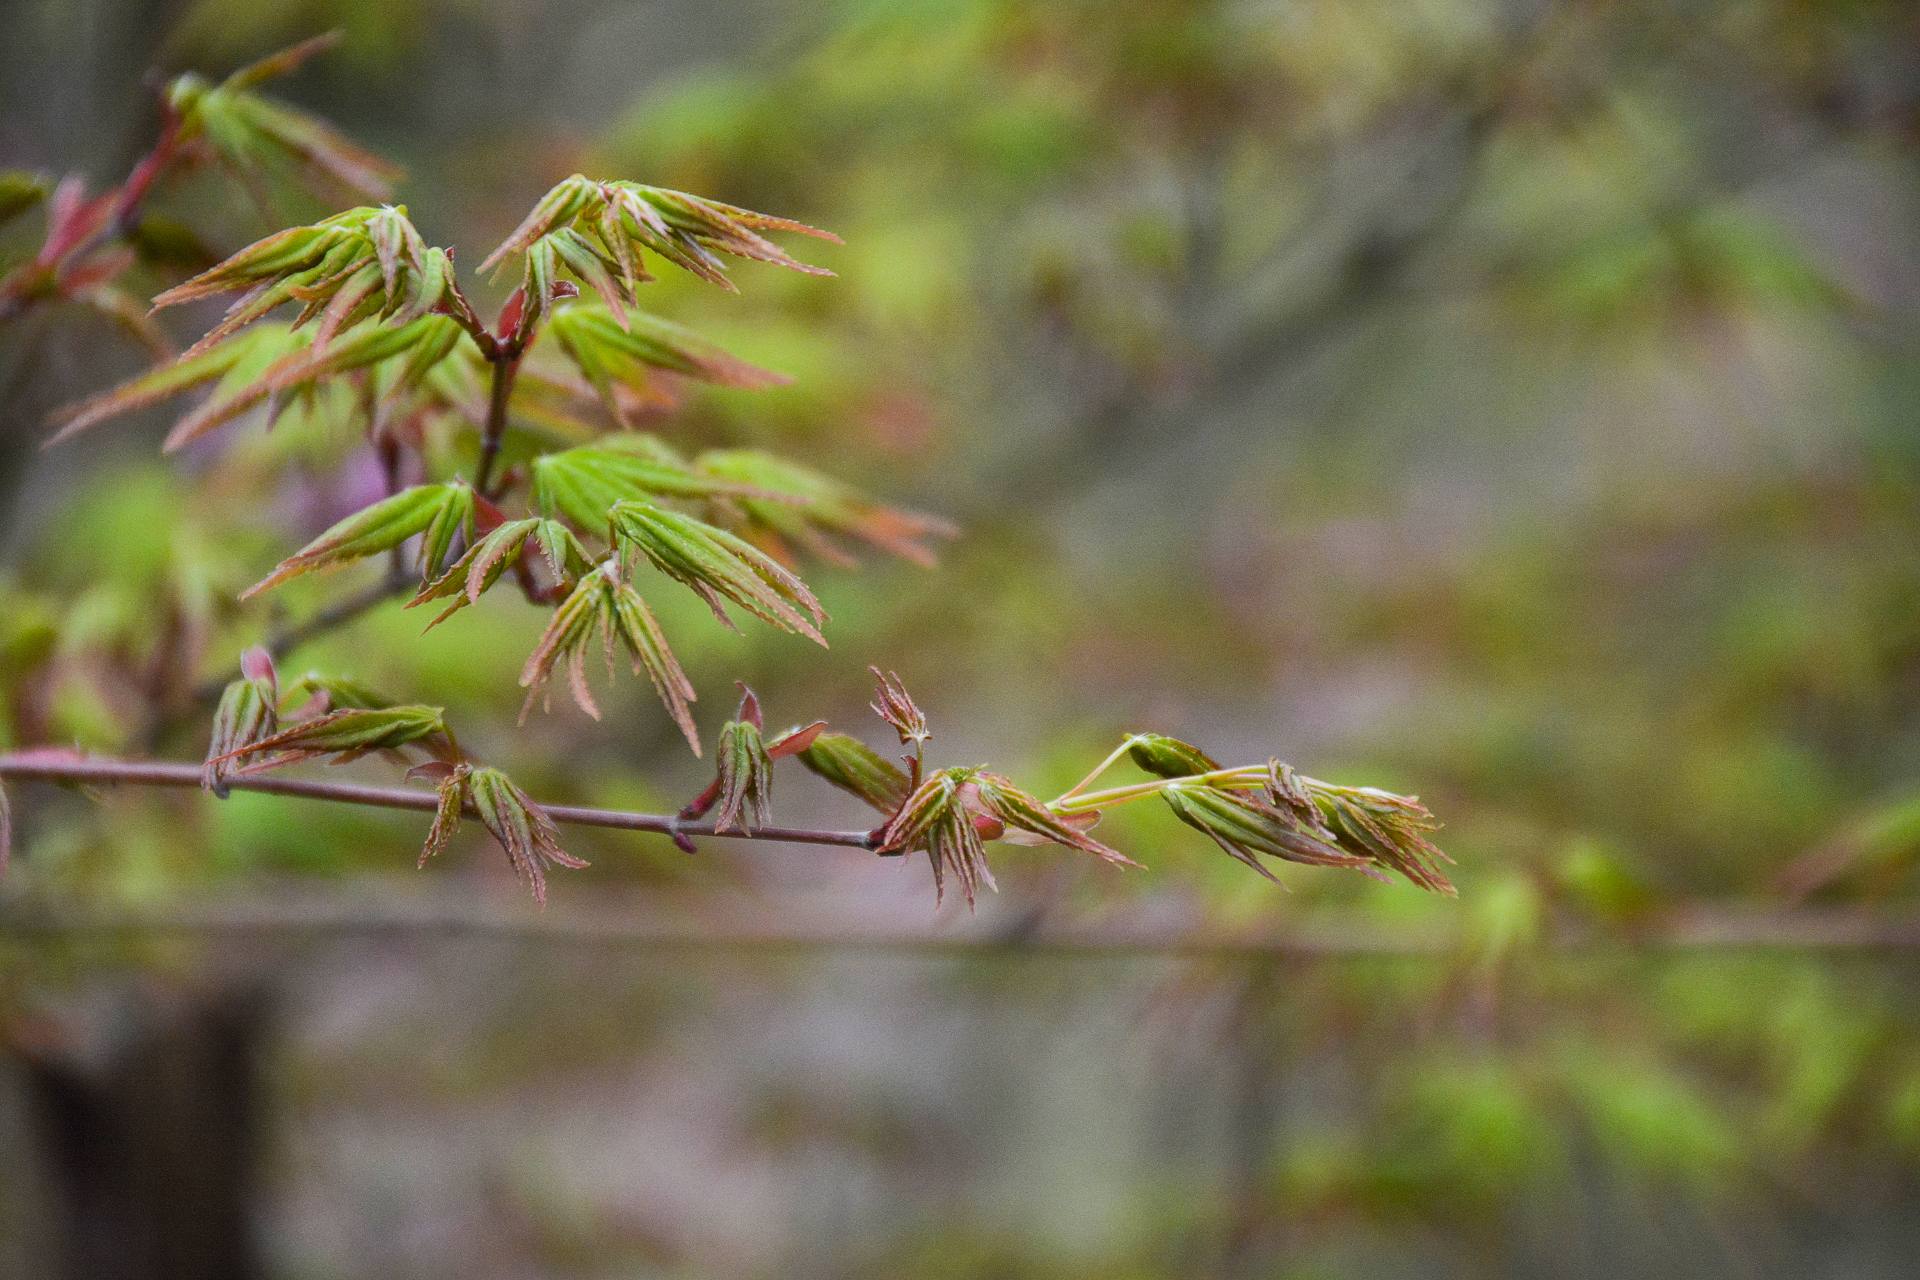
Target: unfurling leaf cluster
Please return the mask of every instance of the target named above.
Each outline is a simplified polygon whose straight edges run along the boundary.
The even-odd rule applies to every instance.
[[[435,762],[412,769],[408,776],[435,781],[438,794],[436,812],[418,861],[421,867],[443,850],[455,832],[464,813],[470,809],[507,856],[510,865],[523,877],[536,901],[544,904],[546,892],[545,871],[551,865],[580,870],[589,864],[562,849],[554,823],[546,811],[498,769],[461,763]]]
[[[191,72],[177,78],[168,86],[166,98],[182,143],[203,143],[225,167],[243,175],[278,162],[370,199],[384,199],[401,175],[397,167],[350,142],[324,121],[255,92],[260,84],[288,73],[339,42],[338,32],[310,39],[240,69],[216,83]]]
[[[523,719],[555,671],[564,667],[572,695],[583,711],[597,719],[601,714],[584,678],[588,652],[598,646],[611,676],[616,643],[626,651],[635,673],[645,672],[666,709],[697,756],[702,748],[689,706],[698,696],[672,653],[650,608],[628,580],[618,561],[610,557],[580,577],[558,607],[520,674],[520,684],[529,690],[521,715]]]
[[[742,684],[742,698],[734,719],[724,724],[718,735],[716,776],[712,783],[680,812],[681,819],[693,819],[713,811],[716,832],[735,830],[749,835],[755,827],[765,827],[771,820],[773,788],[773,761],[807,751],[826,727],[824,720],[791,729],[769,741],[764,734],[764,720],[758,697]]]
[[[460,753],[441,708],[398,704],[351,680],[311,672],[283,686],[266,649],[254,647],[241,656],[241,677],[224,688],[216,712],[202,774],[203,787],[219,793],[229,781],[321,757],[344,764],[376,751],[398,755],[404,747],[423,750],[436,759],[456,759]]]
[[[927,852],[939,895],[952,877],[971,905],[980,887],[994,887],[984,845],[996,840],[1057,844],[1089,853],[1113,865],[1139,865],[1088,833],[1106,809],[1158,794],[1181,822],[1205,833],[1233,858],[1274,879],[1257,854],[1308,865],[1353,869],[1377,878],[1390,869],[1426,890],[1451,895],[1454,888],[1438,868],[1449,859],[1427,838],[1437,825],[1417,800],[1370,788],[1343,787],[1304,777],[1280,762],[1227,770],[1198,748],[1162,734],[1132,734],[1075,788],[1045,804],[1003,776],[981,767],[939,768],[917,783],[928,723],[897,675],[876,670],[875,712],[911,751],[903,770],[860,741],[844,734],[818,733],[797,756],[810,771],[887,816],[873,837],[879,853]],[[1124,755],[1155,780],[1093,793],[1086,789]]]
[[[514,232],[480,266],[490,271],[513,254],[523,255],[523,287],[529,309],[546,308],[555,300],[562,271],[598,294],[616,316],[634,303],[638,286],[651,280],[644,254],[651,253],[725,289],[737,291],[719,253],[818,275],[832,273],[796,260],[763,235],[764,231],[794,232],[837,243],[838,236],[799,222],[759,213],[686,193],[627,181],[597,181],[575,174],[549,191]]]

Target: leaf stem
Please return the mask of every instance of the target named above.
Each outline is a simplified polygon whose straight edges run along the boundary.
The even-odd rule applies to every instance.
[[[20,290],[11,288],[0,293],[0,324],[12,320],[38,302],[59,296],[72,272],[98,251],[130,236],[140,223],[143,206],[155,183],[179,154],[179,118],[170,107],[163,107],[164,114],[160,130],[151,148],[137,161],[115,194],[112,214],[94,232],[60,254],[56,260],[43,263],[51,275],[36,278],[46,286]]]
[[[1205,785],[1229,789],[1252,789],[1262,785],[1267,775],[1267,766],[1256,764],[1173,778],[1160,778],[1101,791],[1076,795],[1070,793],[1047,806],[1061,813],[1076,813],[1114,806],[1156,794],[1176,785],[1189,784]]]
[[[1083,778],[1067,791],[1050,803],[1048,807],[1053,807],[1081,793],[1109,769],[1125,754],[1135,741],[1135,735],[1127,735],[1114,750]]]
[[[160,131],[152,147],[133,167],[116,196],[113,215],[90,237],[63,257],[60,269],[62,279],[88,256],[111,242],[128,237],[138,227],[144,202],[157,180],[175,157],[179,131],[179,117],[171,107],[164,107],[164,116]]]

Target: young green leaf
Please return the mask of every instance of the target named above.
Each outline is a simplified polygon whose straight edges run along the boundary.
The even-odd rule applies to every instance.
[[[547,812],[496,768],[476,767],[464,779],[467,796],[481,822],[505,852],[511,864],[527,882],[537,902],[545,903],[545,870],[549,865],[577,869],[589,864],[565,852],[559,844],[557,831]]]
[[[1141,865],[1107,845],[1087,835],[1082,827],[1056,813],[1001,775],[982,771],[973,779],[980,809],[1006,827],[1026,832],[1050,842],[1087,852],[1109,863],[1137,867]]]
[[[739,537],[698,520],[644,501],[632,500],[616,503],[609,512],[616,545],[645,557],[660,570],[699,593],[724,621],[721,597],[733,601],[765,621],[826,645],[817,627],[827,616],[811,592],[799,578]]]
[[[543,308],[554,298],[552,280],[563,267],[617,308],[632,301],[637,286],[649,279],[642,250],[653,252],[703,279],[734,290],[716,251],[821,276],[832,273],[797,261],[759,233],[763,231],[790,231],[838,243],[837,236],[800,223],[754,212],[684,193],[625,181],[595,182],[576,174],[549,191],[519,227],[480,266],[490,271],[512,253],[526,255],[528,305]]]
[[[466,316],[443,251],[428,250],[406,217],[406,208],[359,206],[316,223],[274,233],[154,299],[155,310],[226,292],[246,290],[218,324],[189,351],[195,354],[290,301],[303,305],[292,327],[316,321],[314,347],[323,349],[333,336],[367,320],[398,315],[403,324],[443,304]]]
[[[442,708],[412,705],[377,708],[346,708],[304,720],[222,755],[210,763],[220,765],[254,756],[255,761],[232,771],[234,776],[248,775],[322,756],[332,756],[334,763],[347,763],[372,751],[394,750],[410,744],[425,744],[438,755],[452,754],[453,747]]]
[[[447,316],[430,315],[408,323],[362,327],[326,346],[297,347],[263,371],[251,385],[233,395],[207,405],[179,422],[165,440],[163,450],[174,453],[227,421],[271,398],[277,403],[315,390],[325,379],[359,369],[382,365],[383,398],[389,400],[420,386],[442,360],[446,359],[461,342],[470,341],[458,323]]]
[[[844,734],[822,732],[796,756],[805,767],[832,785],[857,797],[881,813],[891,815],[900,809],[911,789],[907,773],[856,738]]]
[[[250,648],[241,658],[241,678],[229,684],[222,693],[215,715],[201,783],[205,789],[221,795],[230,772],[229,762],[234,754],[274,734],[277,730],[279,693],[272,658],[264,648]]]
[[[571,531],[556,521],[537,517],[505,522],[472,543],[465,553],[439,577],[421,589],[405,606],[411,608],[430,601],[451,598],[452,602],[427,625],[429,630],[462,608],[476,602],[511,566],[528,564],[528,552],[532,549],[555,583],[570,583],[590,567],[590,560]]]
[[[557,609],[522,671],[519,682],[529,690],[522,720],[555,670],[564,663],[574,699],[584,712],[598,720],[600,712],[587,686],[584,669],[587,651],[596,646],[603,652],[611,676],[614,640],[626,647],[635,672],[645,670],[660,699],[698,757],[702,747],[689,709],[697,694],[671,652],[648,606],[621,574],[618,563],[610,559],[583,575]]]
[[[570,520],[581,530],[605,531],[612,508],[622,501],[661,497],[698,499],[749,494],[756,492],[735,482],[696,473],[648,435],[613,437],[597,444],[544,454],[531,463],[534,500],[543,512]]]
[[[642,312],[615,312],[611,306],[580,301],[555,309],[546,325],[556,342],[594,390],[613,419],[626,429],[633,426],[628,410],[629,400],[618,393],[620,387],[646,393],[651,371],[663,371],[726,386],[757,388],[783,384],[789,379],[738,359],[680,326]]]
[[[177,118],[180,139],[187,143],[202,142],[229,166],[242,173],[275,163],[291,164],[304,172],[373,199],[384,199],[401,174],[394,165],[356,145],[318,119],[253,92],[258,84],[285,74],[339,42],[339,33],[331,33],[302,42],[242,68],[216,85],[193,73],[179,77],[168,87],[168,101]]]
[[[457,482],[413,486],[343,519],[279,565],[272,574],[243,593],[243,600],[303,574],[390,551],[417,535],[424,535],[420,558],[422,580],[434,575],[457,532],[471,536],[475,496],[470,486]]]
[[[696,464],[701,473],[737,483],[761,494],[728,499],[726,508],[737,512],[741,523],[755,538],[778,549],[790,542],[833,563],[852,564],[853,558],[836,539],[836,535],[858,539],[878,550],[932,568],[936,558],[927,541],[955,537],[956,528],[937,518],[872,502],[850,487],[790,460],[753,450],[730,450],[702,453]]]
[[[1293,816],[1252,796],[1197,783],[1179,783],[1165,788],[1161,793],[1166,804],[1182,822],[1206,834],[1228,854],[1271,880],[1278,878],[1254,856],[1262,853],[1278,859],[1317,866],[1367,868],[1369,858],[1345,851],[1304,830]]]

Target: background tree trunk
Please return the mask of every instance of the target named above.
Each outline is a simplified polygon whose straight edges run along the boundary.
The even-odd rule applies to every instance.
[[[112,1031],[60,1037],[25,1052],[30,1125],[57,1221],[51,1225],[50,1275],[83,1280],[245,1280],[263,1275],[251,1217],[258,1140],[256,1066],[268,1025],[266,991],[254,988],[172,1001],[133,991],[117,995]]]

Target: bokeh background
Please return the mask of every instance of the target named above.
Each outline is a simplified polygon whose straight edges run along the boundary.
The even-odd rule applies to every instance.
[[[468,269],[568,173],[634,177],[835,228],[831,281],[746,268],[741,298],[664,278],[653,305],[796,379],[788,389],[694,395],[671,429],[690,443],[762,443],[963,526],[936,572],[885,563],[809,574],[835,619],[830,652],[766,631],[724,635],[685,607],[665,620],[716,724],[730,679],[748,679],[779,724],[821,716],[866,735],[867,663],[898,668],[933,720],[940,760],[993,763],[1047,795],[1137,727],[1418,794],[1446,820],[1460,900],[1290,868],[1277,890],[1153,812],[1114,814],[1106,831],[1152,867],[1130,875],[1034,850],[998,848],[999,897],[934,910],[928,870],[847,852],[574,835],[592,870],[558,877],[542,914],[479,839],[416,874],[419,818],[265,799],[13,789],[21,842],[0,913],[0,1276],[524,1277],[1908,1276],[1920,1251],[1920,432],[1920,15],[1898,2],[841,0],[828,3],[566,0],[13,0],[0,15],[0,160],[113,181],[151,134],[149,68],[223,70],[333,25],[347,42],[276,90],[407,166],[401,199]],[[0,332],[0,641],[7,739],[194,757],[198,730],[154,736],[139,714],[156,682],[222,673],[271,616],[231,598],[368,480],[351,433],[229,431],[221,463],[159,460],[162,411],[41,454],[48,410],[143,367],[144,353],[94,315],[49,307]],[[598,725],[565,708],[514,729],[515,677],[543,618],[494,598],[429,636],[391,607],[299,655],[451,712],[465,739],[543,798],[671,808],[704,780],[644,688],[624,681]],[[265,230],[233,188],[196,179],[166,197],[229,249]],[[858,820],[798,773],[782,777],[781,820]]]

